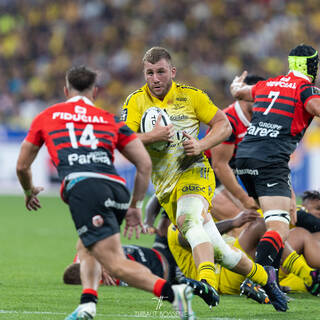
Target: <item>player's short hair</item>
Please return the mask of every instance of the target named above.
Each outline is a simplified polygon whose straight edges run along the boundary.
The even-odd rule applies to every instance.
[[[255,74],[249,74],[245,77],[244,82],[248,85],[253,85],[260,81],[262,81],[266,80],[265,78]]]
[[[145,54],[142,60],[144,62],[146,61],[150,63],[154,64],[161,60],[161,59],[165,59],[166,60],[171,64],[172,59],[170,54],[165,48],[156,46],[149,49]]]
[[[75,66],[68,70],[66,74],[66,78],[67,86],[69,86],[73,89],[78,90],[76,91],[82,92],[92,88],[96,83],[97,76],[96,72],[82,65],[83,66]]]
[[[304,44],[300,44],[291,50],[288,57],[289,65],[290,70],[295,70],[300,72],[312,78],[314,83],[317,75],[319,59],[318,57],[318,53],[313,47]]]
[[[63,282],[66,284],[77,285],[81,284],[80,271],[80,263],[72,263],[74,264],[70,264],[65,270],[63,276]]]
[[[303,202],[307,200],[320,200],[320,192],[316,190],[308,190],[304,192],[301,197]]]

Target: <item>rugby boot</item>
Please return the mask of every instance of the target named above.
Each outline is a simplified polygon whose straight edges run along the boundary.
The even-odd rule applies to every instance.
[[[264,268],[266,271],[268,275],[268,279],[266,284],[262,287],[265,291],[267,294],[269,298],[271,303],[277,311],[281,311],[284,312],[288,309],[286,296],[280,289],[277,283],[277,281],[276,270],[271,266],[265,266]]]
[[[270,304],[270,301],[268,296],[264,290],[257,284],[255,283],[251,280],[247,278],[241,285],[240,288],[240,295],[244,295],[248,298],[252,299],[256,301],[261,304]]]
[[[193,288],[193,293],[198,296],[202,298],[209,306],[210,308],[219,304],[220,298],[220,297],[217,291],[210,285],[208,283],[204,278],[200,281],[188,278],[184,278],[182,281],[187,284]]]

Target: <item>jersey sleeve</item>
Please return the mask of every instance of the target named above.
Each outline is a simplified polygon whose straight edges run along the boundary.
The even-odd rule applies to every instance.
[[[43,132],[41,128],[42,117],[40,113],[32,122],[30,128],[26,137],[25,140],[31,143],[40,147],[44,144]]]
[[[194,103],[194,107],[198,120],[206,124],[208,124],[212,119],[215,115],[218,109],[218,108],[212,101],[207,94],[200,90],[198,90],[194,98],[195,99]]]
[[[128,96],[122,108],[121,116],[121,120],[125,122],[128,127],[135,132],[138,132],[140,127],[140,123],[142,115],[139,108],[136,100],[135,93],[132,93],[132,94]]]
[[[308,101],[314,98],[320,98],[320,89],[317,87],[311,84],[306,84],[301,87],[300,96],[300,98],[304,106],[305,107]]]
[[[115,118],[117,123],[118,121],[118,137],[117,146],[116,146],[119,151],[121,151],[128,143],[137,138],[137,135],[122,121],[120,121],[120,119],[116,117]]]

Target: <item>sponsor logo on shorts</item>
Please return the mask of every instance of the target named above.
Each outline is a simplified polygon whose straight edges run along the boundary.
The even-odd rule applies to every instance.
[[[185,186],[182,188],[182,192],[196,191],[200,191],[204,192],[206,187],[205,186],[195,185],[187,185],[189,186]]]
[[[251,175],[259,175],[258,169],[236,169],[237,176],[238,175],[242,175],[246,174]]]
[[[104,221],[101,215],[97,215],[92,218],[92,222],[93,226],[97,227],[101,227],[103,225]]]
[[[81,227],[82,228],[77,229],[77,232],[79,236],[80,236],[88,231],[88,227],[85,225]]]
[[[119,203],[109,198],[104,202],[105,207],[110,207],[122,210],[127,210],[129,207],[129,203]]]
[[[267,187],[269,187],[269,188],[274,186],[278,184],[279,183],[267,183]]]

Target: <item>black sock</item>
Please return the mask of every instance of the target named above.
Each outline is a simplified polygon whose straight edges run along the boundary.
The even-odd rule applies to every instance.
[[[278,253],[274,262],[272,265],[274,268],[278,270],[280,267],[281,259],[283,251],[283,248],[281,248]]]
[[[174,293],[170,283],[168,282],[166,282],[163,286],[161,292],[161,297],[163,297],[163,301],[164,300],[168,301],[172,303],[174,299]]]
[[[98,299],[98,297],[93,294],[89,293],[84,293],[81,295],[80,304],[89,303],[87,302],[92,302],[97,303]]]
[[[275,266],[273,265],[277,263],[277,257],[279,253],[281,248],[283,248],[283,245],[282,240],[280,236],[277,232],[273,231],[267,231],[263,236],[259,242],[257,248],[256,253],[255,262],[260,264],[263,266]]]

